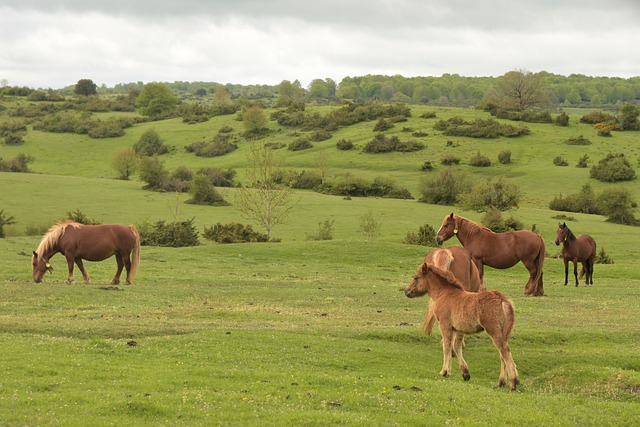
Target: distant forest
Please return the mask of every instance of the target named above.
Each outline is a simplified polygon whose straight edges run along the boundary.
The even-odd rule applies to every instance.
[[[521,73],[535,78],[548,97],[548,107],[587,107],[609,109],[617,109],[627,103],[640,104],[640,76],[630,78],[604,77],[594,77],[577,74],[566,76],[553,74],[543,71],[536,74],[525,71],[507,73],[499,77],[467,77],[449,73],[438,77],[413,77],[374,75],[344,78],[338,83],[331,79],[315,79],[305,88],[297,81],[284,80],[278,85],[253,85],[223,84],[212,82],[164,82],[180,99],[212,96],[222,86],[232,99],[259,100],[268,105],[277,106],[277,100],[282,97],[295,98],[302,102],[331,103],[347,100],[357,102],[380,101],[384,102],[440,106],[475,107],[486,101],[501,80],[509,78],[510,74]],[[117,84],[113,87],[97,86],[97,95],[117,95],[140,91],[144,86],[143,82]],[[38,89],[51,95],[74,96],[75,83],[61,89]],[[15,95],[25,95],[35,89],[0,86],[0,94]]]

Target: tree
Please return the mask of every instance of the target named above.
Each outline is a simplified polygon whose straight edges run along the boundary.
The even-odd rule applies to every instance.
[[[119,175],[119,179],[128,180],[134,174],[137,169],[139,160],[134,149],[131,148],[119,151],[114,154],[111,160],[111,165],[116,171]]]
[[[496,105],[504,110],[524,111],[528,109],[545,106],[550,100],[544,89],[544,81],[541,73],[535,74],[525,70],[509,71],[497,79],[496,88],[496,98],[494,101]]]
[[[198,174],[193,179],[190,186],[189,193],[191,197],[186,203],[194,204],[224,206],[230,204],[224,200],[223,196],[219,194],[206,175]]]
[[[517,185],[502,177],[489,178],[483,182],[477,183],[470,188],[460,196],[460,204],[466,210],[474,210],[480,212],[485,212],[492,208],[502,211],[506,211],[513,208],[517,208],[522,195]]]
[[[147,156],[160,155],[168,152],[168,148],[162,141],[157,133],[154,129],[148,129],[142,134],[137,142],[132,146],[136,154],[142,156]]]
[[[640,130],[640,122],[637,120],[640,115],[640,110],[634,104],[627,103],[621,108],[619,121],[621,126],[623,130],[627,131],[632,130]]]
[[[143,157],[140,162],[140,171],[139,175],[141,180],[147,183],[145,188],[153,190],[162,188],[169,178],[169,174],[162,163],[157,156],[152,156],[148,157]]]
[[[80,79],[75,86],[74,93],[77,95],[84,96],[97,95],[97,85],[90,79]]]
[[[243,122],[247,135],[255,135],[263,133],[266,128],[267,122],[267,116],[263,108],[259,106],[252,106],[247,108],[242,117]]]
[[[136,105],[142,115],[156,118],[167,117],[174,111],[179,102],[178,98],[175,96],[167,85],[160,83],[147,83],[142,89],[136,100]]]
[[[257,222],[264,227],[267,237],[271,238],[271,232],[274,226],[284,223],[296,204],[293,198],[293,190],[287,187],[283,187],[276,184],[277,178],[283,174],[283,157],[265,143],[256,142],[251,145],[247,153],[247,164],[246,174],[249,184],[238,188],[235,198],[235,207],[248,218]]]
[[[3,208],[1,211],[0,209],[0,238],[4,238],[5,236],[4,229],[2,228],[6,225],[11,225],[16,223],[14,216],[9,216],[5,215],[4,210]]]

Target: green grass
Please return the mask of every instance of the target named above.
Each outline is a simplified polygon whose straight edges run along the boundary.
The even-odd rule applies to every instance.
[[[34,155],[33,174],[0,173],[0,208],[17,219],[0,242],[0,347],[0,424],[5,425],[260,425],[635,425],[640,407],[640,305],[640,272],[638,268],[640,228],[610,224],[599,216],[572,213],[571,230],[592,235],[616,263],[595,266],[593,287],[564,286],[564,269],[553,241],[558,221],[546,205],[555,194],[576,193],[588,179],[588,170],[573,167],[584,151],[595,161],[608,152],[624,152],[637,167],[638,148],[635,133],[614,133],[614,138],[597,138],[589,126],[577,124],[578,115],[571,112],[571,126],[529,125],[533,133],[523,138],[486,141],[453,138],[459,147],[446,147],[447,138],[432,130],[434,119],[419,119],[420,111],[434,108],[416,108],[409,123],[399,123],[392,131],[404,139],[403,126],[428,132],[423,153],[375,155],[335,150],[335,142],[344,137],[361,146],[373,137],[373,122],[339,130],[332,139],[303,152],[287,153],[287,165],[298,168],[314,168],[317,151],[330,153],[331,175],[346,170],[369,177],[392,176],[416,195],[423,161],[430,160],[440,169],[440,157],[453,152],[464,160],[458,169],[478,177],[502,174],[517,181],[526,196],[514,216],[543,232],[548,254],[545,264],[545,297],[533,298],[523,296],[527,273],[521,264],[507,270],[486,269],[486,286],[507,293],[516,306],[516,324],[510,344],[521,376],[520,394],[496,387],[499,371],[498,353],[486,334],[467,337],[465,352],[472,379],[465,383],[456,369],[448,380],[438,376],[442,361],[439,331],[427,338],[419,328],[428,300],[409,300],[401,291],[429,248],[402,244],[405,234],[426,223],[436,227],[451,210],[478,221],[482,214],[404,200],[343,198],[298,191],[299,202],[289,221],[273,230],[280,243],[219,245],[204,241],[198,247],[174,249],[143,246],[141,267],[134,286],[109,287],[116,261],[85,264],[94,284],[66,286],[66,266],[61,254],[51,259],[55,270],[36,286],[31,279],[30,256],[42,235],[26,236],[26,229],[43,229],[75,209],[104,222],[126,223],[194,218],[199,231],[218,222],[246,222],[233,207],[199,207],[182,203],[188,196],[143,191],[141,181],[116,181],[108,163],[111,153],[130,146],[150,126],[177,149],[163,159],[169,170],[179,165],[241,168],[244,163],[244,142],[236,152],[218,159],[200,159],[181,150],[182,145],[210,136],[225,123],[240,131],[241,124],[230,117],[190,126],[175,120],[133,126],[122,139],[99,140],[29,131],[21,147],[0,146],[0,158],[9,159],[22,152]],[[379,238],[368,243],[358,231],[359,216],[373,211],[383,224]],[[305,240],[325,219],[334,219],[334,240],[321,242]],[[462,114],[468,119],[487,116],[475,110],[437,109],[438,119]],[[479,150],[495,163],[482,170],[463,164]],[[595,141],[590,147],[571,147],[562,142],[581,133]],[[638,183],[608,184],[590,181],[597,192],[621,184],[640,197]],[[497,164],[497,154],[504,149],[512,150],[512,165]],[[554,167],[551,160],[558,154],[570,160],[570,167]],[[274,139],[291,140],[290,129],[275,129]],[[220,189],[230,200],[233,189]]]

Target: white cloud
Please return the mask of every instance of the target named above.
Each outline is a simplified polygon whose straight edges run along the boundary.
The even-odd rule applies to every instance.
[[[307,2],[290,0],[158,1],[152,3],[130,0],[89,1],[5,0],[0,8],[0,79],[7,79],[9,84],[36,87],[63,87],[85,77],[108,85],[137,81],[210,81],[246,84],[276,84],[283,80],[298,80],[305,86],[313,79],[330,77],[339,82],[343,77],[369,74],[434,75],[453,73],[470,76],[497,75],[519,68],[563,74],[573,73],[627,77],[640,75],[640,32],[636,30],[640,17],[640,8],[634,0],[593,1],[532,0],[515,2],[506,0],[475,1],[455,0],[422,1],[418,0],[331,0]]]

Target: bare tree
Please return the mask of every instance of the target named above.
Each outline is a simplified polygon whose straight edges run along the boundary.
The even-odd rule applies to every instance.
[[[499,103],[504,109],[509,110],[524,111],[532,108],[541,107],[545,107],[549,104],[550,100],[544,89],[544,81],[541,73],[535,74],[525,70],[509,71],[497,79],[497,91],[496,95]]]
[[[276,183],[276,177],[280,175],[284,165],[283,157],[263,142],[258,141],[253,143],[247,153],[247,166],[246,174],[248,181],[248,186],[240,187],[236,193],[234,206],[248,218],[255,221],[264,227],[267,237],[271,238],[271,231],[274,226],[284,223],[296,204],[293,198],[293,192],[291,188],[281,186]]]

